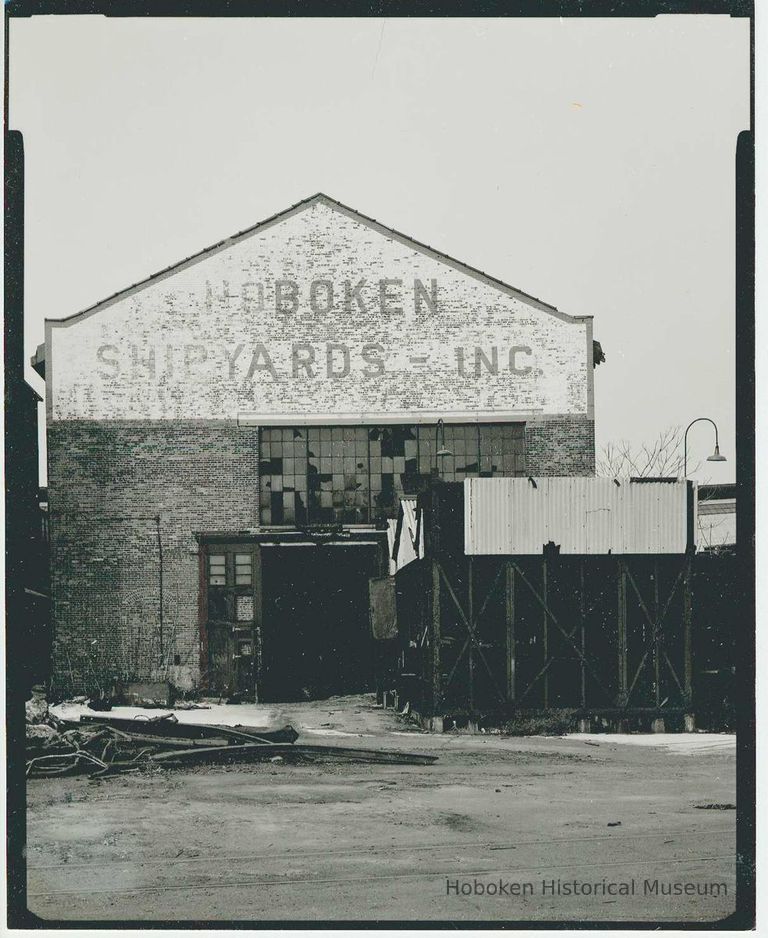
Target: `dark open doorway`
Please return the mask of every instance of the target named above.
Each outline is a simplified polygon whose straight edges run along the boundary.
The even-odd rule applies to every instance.
[[[263,600],[262,666],[260,699],[271,702],[324,698],[328,696],[369,691],[373,686],[373,643],[370,633],[368,603],[368,579],[378,573],[379,549],[376,545],[353,544],[343,545],[320,544],[308,546],[276,545],[262,548]]]

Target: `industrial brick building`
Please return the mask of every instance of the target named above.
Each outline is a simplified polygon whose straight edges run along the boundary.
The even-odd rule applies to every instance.
[[[55,688],[63,693],[90,691],[116,680],[168,679],[181,689],[201,688],[269,700],[364,689],[370,685],[373,654],[368,608],[370,580],[388,573],[387,529],[404,496],[414,496],[435,478],[455,482],[471,476],[585,476],[594,474],[593,368],[600,357],[589,316],[571,316],[319,194],[65,320],[49,320],[34,365],[46,380]]]

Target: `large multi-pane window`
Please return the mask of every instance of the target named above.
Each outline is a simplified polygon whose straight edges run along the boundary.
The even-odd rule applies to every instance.
[[[260,514],[262,524],[282,525],[330,523],[360,524],[395,515],[400,496],[415,493],[436,470],[444,481],[459,481],[472,476],[512,476],[525,474],[525,448],[524,423],[502,424],[447,424],[438,431],[436,425],[396,425],[368,427],[271,427],[262,429],[260,473]]]

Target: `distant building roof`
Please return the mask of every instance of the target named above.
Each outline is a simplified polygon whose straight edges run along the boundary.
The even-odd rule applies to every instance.
[[[711,484],[699,486],[698,493],[698,549],[703,550],[715,550],[732,547],[736,544],[737,512],[736,485],[732,484]]]

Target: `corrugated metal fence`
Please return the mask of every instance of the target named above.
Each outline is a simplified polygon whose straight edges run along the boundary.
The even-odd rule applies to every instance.
[[[563,554],[684,554],[696,525],[695,484],[683,481],[661,482],[635,482],[595,478],[541,477],[536,479],[516,478],[474,478],[465,480],[465,551],[467,555],[533,555],[542,553],[543,546],[553,541]]]

